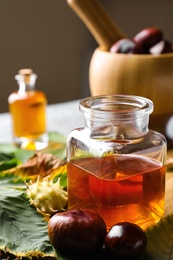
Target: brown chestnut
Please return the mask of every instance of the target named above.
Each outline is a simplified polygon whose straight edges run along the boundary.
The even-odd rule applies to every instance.
[[[169,53],[173,52],[173,48],[171,42],[170,42],[166,40],[163,40],[159,42],[150,48],[149,51],[150,54],[154,54],[156,55],[158,54]]]
[[[138,45],[133,41],[127,38],[128,39],[124,38],[116,42],[111,46],[110,51],[112,53],[126,53],[126,54],[130,53],[135,54],[140,54],[144,53],[144,50]]]
[[[137,225],[132,223],[126,222],[122,222],[116,224],[110,229],[105,238],[105,246],[106,250],[110,253],[111,256],[117,257],[117,259],[129,260],[130,259],[136,260],[137,259],[141,256],[145,249],[147,244],[147,238],[145,232]]]
[[[101,249],[104,243],[104,241],[107,231],[106,225],[104,221],[101,216],[97,213],[91,210],[87,209],[81,210],[71,210],[64,212],[60,212],[51,217],[48,223],[48,233],[50,241],[53,246],[60,254],[64,254],[68,255],[73,254],[90,254],[95,253]]]
[[[158,28],[153,27],[149,28],[146,28],[142,30],[137,34],[135,36],[133,39],[136,43],[146,50],[150,49],[149,48],[157,43],[163,39],[163,31]]]

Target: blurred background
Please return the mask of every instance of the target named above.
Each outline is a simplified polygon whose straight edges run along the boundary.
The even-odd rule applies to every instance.
[[[82,98],[90,95],[89,91],[88,76],[88,68],[91,56],[97,46],[96,41],[82,22],[70,8],[65,0],[4,0],[0,0],[0,97],[0,113],[8,111],[8,105],[7,100],[10,93],[18,89],[18,85],[14,78],[20,68],[31,68],[38,76],[36,84],[36,88],[44,91],[50,104]],[[129,37],[132,37],[142,29],[146,27],[157,26],[163,30],[166,39],[173,40],[173,30],[172,26],[173,22],[172,12],[173,8],[173,0],[148,0],[144,1],[132,0],[100,0],[109,14]]]

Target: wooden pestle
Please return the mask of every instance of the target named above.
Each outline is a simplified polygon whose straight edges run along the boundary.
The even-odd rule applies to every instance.
[[[125,36],[111,18],[100,3],[99,0],[66,0],[69,5],[76,13],[84,23],[94,37],[98,44],[107,48],[108,50],[112,45],[113,43],[120,39],[125,37]]]

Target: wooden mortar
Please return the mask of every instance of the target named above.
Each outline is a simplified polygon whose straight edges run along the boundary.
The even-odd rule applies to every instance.
[[[103,47],[98,47],[95,51],[91,59],[89,70],[89,74],[90,90],[92,95],[119,94],[125,94],[143,96],[148,98],[152,100],[154,104],[154,114],[167,114],[173,112],[173,53],[163,54],[157,55],[127,54],[116,54],[105,51]]]

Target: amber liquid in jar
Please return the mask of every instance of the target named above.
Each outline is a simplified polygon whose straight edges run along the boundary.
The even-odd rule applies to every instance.
[[[46,123],[45,110],[46,100],[44,95],[42,92],[34,91],[29,91],[24,95],[20,96],[17,92],[12,94],[9,101],[9,108],[12,115],[13,121],[13,129],[15,137],[37,138],[41,135],[45,133],[46,129]]]
[[[113,155],[100,158],[87,158],[71,160],[68,164],[68,209],[76,209],[89,208],[95,210],[102,216],[106,223],[108,229],[117,222],[126,221],[135,223],[145,229],[152,224],[156,224],[164,214],[164,201],[165,179],[165,167],[154,161],[141,156],[132,156],[128,155],[114,156]]]

